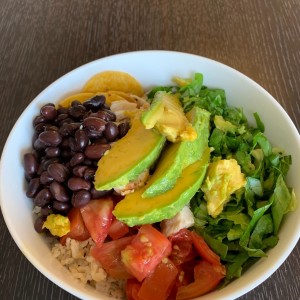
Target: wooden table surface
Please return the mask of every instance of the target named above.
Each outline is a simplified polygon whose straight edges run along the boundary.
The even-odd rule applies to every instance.
[[[55,80],[67,72],[90,61],[113,54],[130,51],[158,49],[181,51],[205,56],[222,62],[244,73],[268,90],[286,110],[299,130],[300,124],[300,0],[245,0],[241,1],[201,0],[101,0],[96,1],[80,0],[0,0],[0,109],[2,117],[0,119],[0,146],[2,151],[6,139],[12,127],[24,109],[37,94]],[[0,221],[0,299],[77,299],[49,281],[26,260],[13,241],[1,216]],[[254,290],[240,298],[240,300],[261,299],[300,299],[300,242],[283,265],[267,280]]]

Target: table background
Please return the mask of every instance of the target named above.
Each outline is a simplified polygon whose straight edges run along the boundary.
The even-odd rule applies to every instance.
[[[69,71],[83,64],[102,57],[127,51],[156,49],[181,51],[201,55],[217,60],[237,69],[256,81],[272,94],[286,110],[299,130],[300,122],[300,0],[269,0],[229,1],[207,0],[110,0],[105,1],[69,0],[52,1],[44,0],[0,0],[0,106],[1,118],[0,149],[1,153],[9,132],[24,109],[35,96],[52,82]],[[1,215],[0,220],[0,299],[66,299],[71,300],[77,299],[53,284],[35,269],[23,256],[11,238]],[[253,291],[240,298],[240,300],[261,299],[300,299],[300,242],[283,265],[267,280]]]

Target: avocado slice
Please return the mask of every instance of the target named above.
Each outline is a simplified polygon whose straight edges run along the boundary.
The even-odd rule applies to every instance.
[[[155,98],[154,98],[149,109],[143,113],[141,119],[146,129],[149,129],[154,128],[155,124],[163,117],[164,109],[164,104],[161,100],[161,99],[157,97]]]
[[[205,150],[202,154],[201,158],[184,169],[183,170],[174,187],[166,192],[154,197],[143,199],[141,196],[145,190],[145,187],[141,188],[130,194],[126,195],[124,199],[117,204],[113,212],[117,219],[118,219],[130,226],[146,224],[150,224],[162,221],[164,219],[172,218],[175,215],[186,205],[199,189],[205,176],[210,156],[210,152],[207,146]]]
[[[169,145],[162,155],[158,162],[157,167],[154,173],[150,178],[146,189],[142,195],[143,198],[153,197],[166,191],[174,186],[183,169],[196,161],[203,152],[207,144],[209,133],[210,113],[207,111],[198,107],[194,107],[187,115],[187,118],[194,128],[197,134],[197,138],[192,141],[182,141]]]
[[[185,115],[180,101],[177,95],[173,94],[163,91],[157,91],[149,109],[142,113],[142,121],[144,125],[147,129],[156,128],[161,134],[165,135],[167,139],[171,142],[176,142],[186,140],[190,141],[196,139],[197,134],[192,126],[187,119]]]
[[[126,135],[126,136],[114,143],[111,149],[99,160],[97,169],[95,174],[94,185],[97,190],[108,190],[125,186],[131,181],[135,180],[144,170],[148,168],[156,161],[160,154],[165,143],[165,137],[156,131],[151,129],[145,129],[139,117],[131,119],[131,127]]]

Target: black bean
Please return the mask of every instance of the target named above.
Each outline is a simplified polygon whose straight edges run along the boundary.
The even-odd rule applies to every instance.
[[[61,153],[60,155],[62,159],[67,160],[71,158],[72,156],[71,151],[68,149],[61,149]]]
[[[86,133],[87,131],[88,138],[92,140],[94,139],[98,139],[102,137],[102,132],[91,130],[87,130]]]
[[[96,112],[89,112],[85,115],[84,119],[90,117],[94,117],[102,119],[99,115],[100,111]]]
[[[55,157],[59,157],[61,152],[60,148],[56,147],[49,147],[45,149],[45,152],[46,156],[51,158]]]
[[[76,152],[81,151],[81,149],[77,143],[76,142],[74,137],[70,136],[68,141],[69,143],[69,147],[71,151],[75,153]]]
[[[40,164],[37,171],[37,175],[40,176],[44,170],[42,165]]]
[[[33,143],[33,148],[38,151],[40,151],[46,148],[46,146],[37,138]]]
[[[85,155],[83,153],[79,152],[77,153],[71,158],[70,162],[70,166],[73,167],[77,165],[82,163],[84,161],[85,157]]]
[[[67,118],[63,120],[59,123],[59,126],[63,126],[61,125],[66,124],[74,123],[74,122],[73,118],[67,117],[69,118]]]
[[[34,131],[33,135],[32,136],[32,146],[33,146],[35,141],[37,140],[35,139],[38,139],[39,132]]]
[[[40,176],[40,183],[44,185],[46,185],[50,183],[54,180],[53,177],[51,177],[47,171],[43,171]]]
[[[57,115],[57,112],[56,108],[52,105],[44,105],[40,110],[41,115],[43,115],[47,120],[51,120],[55,119]]]
[[[87,167],[87,168],[84,172],[84,179],[91,181],[94,179],[94,174],[95,176],[96,169],[95,169],[91,167]]]
[[[70,165],[70,162],[65,162],[64,164],[67,169],[68,169],[70,175],[71,172],[71,168],[72,169]],[[70,151],[71,155],[72,155],[76,154],[71,152]]]
[[[99,160],[97,159],[92,161],[92,165],[90,166],[97,168],[98,166],[98,164]]]
[[[41,122],[43,123],[38,123],[37,126],[36,124],[34,128],[37,133],[40,133],[44,131],[47,125],[48,124]]]
[[[63,137],[71,135],[80,128],[81,124],[82,123],[77,123],[71,122],[73,123],[63,123],[59,129],[59,133],[63,136],[65,136]]]
[[[50,124],[46,124],[44,130],[47,131],[51,130],[54,131],[58,131],[58,127],[54,125]]]
[[[61,148],[68,148],[69,146],[69,137],[64,137],[63,136],[62,141],[60,145]]]
[[[68,108],[66,107],[59,107],[57,110],[57,112],[59,115],[62,114],[68,114]]]
[[[103,105],[105,102],[105,96],[101,95],[97,95],[92,98],[84,102],[83,104],[86,108],[87,110],[96,111],[100,109]]]
[[[106,122],[103,120],[99,118],[95,117],[88,117],[83,120],[83,127],[87,129],[89,131],[103,132],[105,129]]]
[[[82,178],[78,177],[70,177],[68,181],[68,188],[73,191],[84,190],[89,190],[91,187],[91,182]]]
[[[24,154],[24,165],[25,173],[30,176],[34,175],[37,171],[38,167],[38,163],[36,155],[35,155],[32,153],[28,153]]]
[[[64,185],[55,181],[54,181],[50,184],[49,188],[52,195],[56,200],[63,202],[67,202],[70,198],[68,191]]]
[[[55,104],[50,102],[44,105],[47,105],[55,107]]]
[[[103,109],[102,111],[106,113],[106,117],[107,121],[116,121],[116,117],[115,113],[114,113],[109,109]]]
[[[108,144],[91,144],[87,146],[84,153],[85,153],[86,157],[93,159],[99,159],[103,156],[105,152],[111,148],[112,147]]]
[[[79,177],[83,177],[86,170],[87,170],[88,166],[84,165],[78,165],[74,167],[72,171],[74,176]]]
[[[35,126],[40,123],[44,123],[46,122],[46,118],[44,116],[40,115],[39,115],[35,117],[33,121],[33,125]]]
[[[29,175],[25,173],[25,177],[24,175],[26,181],[27,181],[28,184],[30,181],[34,176],[35,175]]]
[[[104,137],[100,137],[100,138],[93,140],[93,144],[108,144],[108,142],[106,138]]]
[[[115,121],[116,119],[116,118],[115,114],[108,110],[101,110],[93,114],[91,114],[91,116],[100,118],[101,119],[105,121]]]
[[[74,105],[70,107],[68,111],[69,115],[77,119],[79,119],[83,117],[86,113],[87,111],[85,107],[81,104],[76,104],[78,105]]]
[[[64,182],[68,179],[69,175],[69,171],[67,167],[64,165],[60,163],[53,163],[48,166],[47,170],[49,174],[52,178],[58,182]]]
[[[47,216],[53,213],[52,205],[47,205],[41,208],[41,215],[43,216]]]
[[[40,151],[33,150],[32,152],[35,156],[36,155],[38,162],[40,161],[41,157],[43,157],[43,155],[45,154]]]
[[[58,115],[55,121],[56,124],[62,124],[60,123],[67,119],[69,118],[69,116],[67,112],[68,112],[68,108],[66,113],[62,113]]]
[[[98,199],[111,193],[111,191],[96,191],[92,184],[97,168],[98,161],[106,151],[110,149],[110,143],[125,135],[130,127],[129,123],[123,123],[118,126],[114,123],[116,116],[105,102],[105,97],[101,96],[95,96],[82,104],[78,101],[73,101],[70,108],[65,108],[61,107],[56,109],[54,104],[49,103],[43,106],[40,110],[40,114],[33,121],[35,131],[32,141],[33,148],[36,150],[33,154],[36,158],[37,166],[25,173],[28,184],[26,195],[33,199],[34,204],[41,207],[41,215],[44,217],[52,213],[56,213],[67,214],[72,206],[81,207],[87,203],[91,199]]]
[[[84,165],[89,166],[91,166],[93,164],[93,160],[89,158],[86,157],[84,161]]]
[[[39,134],[39,135],[38,139],[46,146],[50,146],[54,147],[59,145],[61,143],[62,139],[62,137],[60,133],[56,131],[50,130],[52,131],[45,131]]]
[[[103,108],[107,109],[105,110],[110,110],[110,107],[106,102],[103,106]]]
[[[33,200],[34,204],[37,206],[42,207],[49,203],[51,201],[52,197],[52,196],[49,189],[48,188],[44,188],[39,192],[38,193]]]
[[[98,199],[108,195],[112,193],[112,190],[99,191],[97,190],[93,187],[90,191],[92,198],[93,199]]]
[[[80,190],[75,192],[74,191],[71,202],[74,207],[82,207],[86,205],[91,199],[91,193],[88,191],[84,190]]]
[[[45,220],[46,222],[46,217],[44,216],[40,216],[35,220],[34,225],[34,227],[36,231],[36,232],[41,233],[45,231],[47,229],[43,228],[43,227]]]
[[[76,145],[81,149],[83,149],[88,145],[89,139],[89,138],[85,130],[81,130],[81,129],[76,131],[74,137]]]
[[[56,212],[67,214],[70,210],[72,207],[71,203],[69,202],[63,202],[57,201],[53,201],[53,207],[54,211],[58,211]]]
[[[117,125],[116,124],[112,122],[108,122],[106,125],[104,133],[105,138],[109,141],[107,142],[112,142],[116,140],[119,134],[119,130]]]
[[[130,127],[130,126],[129,122],[123,122],[125,123],[121,123],[118,125],[119,133],[119,138],[120,138],[124,137],[127,133]]]
[[[78,106],[76,105],[81,105],[82,103],[78,100],[73,100],[71,104],[71,107]]]
[[[30,198],[32,198],[36,196],[39,191],[41,187],[40,181],[41,180],[37,177],[30,179],[28,186],[27,187],[26,196]]]
[[[41,158],[41,162],[40,160],[43,170],[43,171],[47,170],[50,164],[59,163],[60,163],[60,159],[58,158],[49,158],[45,156]]]

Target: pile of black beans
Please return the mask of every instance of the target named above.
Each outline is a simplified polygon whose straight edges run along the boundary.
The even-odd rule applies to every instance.
[[[56,108],[52,102],[41,107],[39,115],[35,117],[33,122],[34,134],[32,143],[33,151],[24,155],[24,161],[25,177],[28,183],[26,196],[33,199],[34,205],[41,208],[41,215],[35,222],[35,230],[41,233],[43,224],[48,214],[55,213],[66,215],[72,207],[81,207],[85,205],[92,199],[96,199],[109,193],[112,191],[98,191],[94,189],[93,181],[98,162],[105,152],[111,148],[111,143],[125,136],[130,126],[129,122],[116,123],[116,116],[105,102],[105,97],[98,95],[82,103],[76,100],[72,102],[69,108],[62,107]]]

